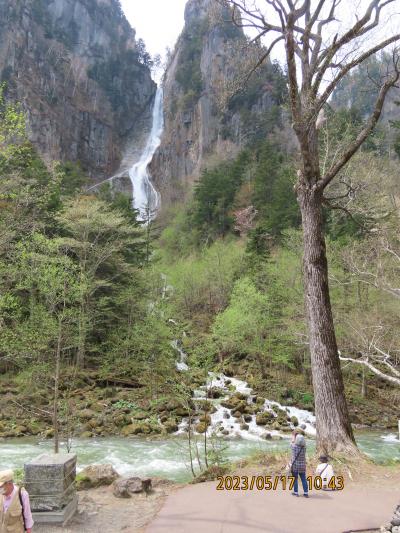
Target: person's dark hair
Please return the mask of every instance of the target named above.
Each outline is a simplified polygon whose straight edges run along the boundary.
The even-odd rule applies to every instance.
[[[328,456],[324,455],[322,455],[319,457],[319,461],[322,463],[328,463]]]

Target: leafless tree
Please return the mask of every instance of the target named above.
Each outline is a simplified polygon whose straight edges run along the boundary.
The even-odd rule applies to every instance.
[[[354,335],[358,342],[359,349],[353,357],[339,355],[341,361],[364,366],[377,376],[393,385],[400,386],[400,352],[396,347],[390,346],[386,346],[387,328],[381,325],[377,325],[373,327],[363,327],[351,325]]]
[[[325,190],[344,168],[373,130],[379,120],[386,96],[399,79],[399,58],[394,48],[391,66],[382,80],[373,110],[356,135],[334,162],[322,171],[319,152],[319,134],[317,123],[322,119],[320,114],[338,84],[359,65],[378,52],[396,44],[400,39],[400,34],[377,38],[377,29],[395,0],[371,0],[350,8],[354,22],[344,30],[338,24],[338,12],[341,8],[342,0],[224,0],[214,0],[220,4],[230,7],[233,24],[256,32],[255,41],[266,40],[265,49],[254,68],[268,58],[272,50],[280,43],[284,45],[292,126],[299,144],[300,161],[295,188],[302,216],[305,299],[308,320],[317,430],[317,448],[328,453],[339,450],[355,453],[356,447],[346,402],[332,314],[328,282],[328,270],[322,212]]]

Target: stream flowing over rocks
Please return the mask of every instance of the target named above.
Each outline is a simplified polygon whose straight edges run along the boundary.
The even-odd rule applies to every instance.
[[[263,439],[280,440],[286,437],[295,427],[300,426],[308,436],[315,436],[315,417],[311,412],[290,406],[283,406],[276,402],[257,396],[245,381],[236,378],[210,372],[207,383],[195,391],[193,400],[198,414],[193,418],[194,433],[203,433],[214,434],[221,437],[238,437],[250,440],[259,440]],[[188,418],[183,418],[176,434],[181,434],[187,432],[189,428]]]

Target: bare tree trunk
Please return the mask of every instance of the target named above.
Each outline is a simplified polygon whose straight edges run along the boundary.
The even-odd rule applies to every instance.
[[[55,367],[54,390],[53,419],[54,439],[54,452],[55,454],[59,453],[59,434],[58,411],[59,388],[60,370],[61,347],[62,337],[62,322],[63,321],[59,320],[58,331],[58,335],[57,342]]]
[[[366,375],[365,368],[363,365],[362,370],[362,377],[361,392],[362,398],[366,398]]]
[[[322,193],[304,185],[298,188],[298,199],[302,215],[304,248],[303,261],[306,311],[309,325],[310,350],[316,414],[317,434],[317,450],[328,454],[334,450],[357,452],[345,397],[344,388],[336,340],[328,286],[328,270],[325,241],[323,233],[322,204]]]
[[[189,449],[190,465],[191,471],[194,478],[196,477],[193,465],[192,445],[191,437],[192,435],[192,416],[190,412],[189,411],[188,426],[188,441]]]
[[[84,368],[85,364],[86,339],[88,327],[87,324],[87,308],[83,300],[80,305],[79,315],[78,334],[78,343],[77,358],[76,363],[78,368]]]

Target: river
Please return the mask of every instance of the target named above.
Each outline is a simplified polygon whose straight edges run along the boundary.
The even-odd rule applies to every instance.
[[[187,440],[181,436],[175,436],[168,438],[161,439],[149,438],[118,438],[74,439],[72,446],[72,451],[78,454],[78,471],[88,464],[99,463],[111,463],[120,475],[156,476],[181,482],[188,481],[192,478],[188,467]],[[52,441],[41,441],[34,438],[20,438],[0,441],[0,469],[10,468],[22,468],[24,463],[45,452],[52,450]],[[361,450],[367,454],[378,463],[384,463],[390,461],[400,461],[400,443],[393,434],[376,431],[363,431],[356,434],[357,442]],[[228,438],[223,441],[227,446],[224,455],[227,460],[234,461],[247,457],[257,452],[276,451],[285,451],[289,449],[289,439],[284,439],[280,441],[255,441],[238,438]],[[308,440],[308,451],[314,451],[314,440]],[[66,451],[65,443],[60,451]]]

